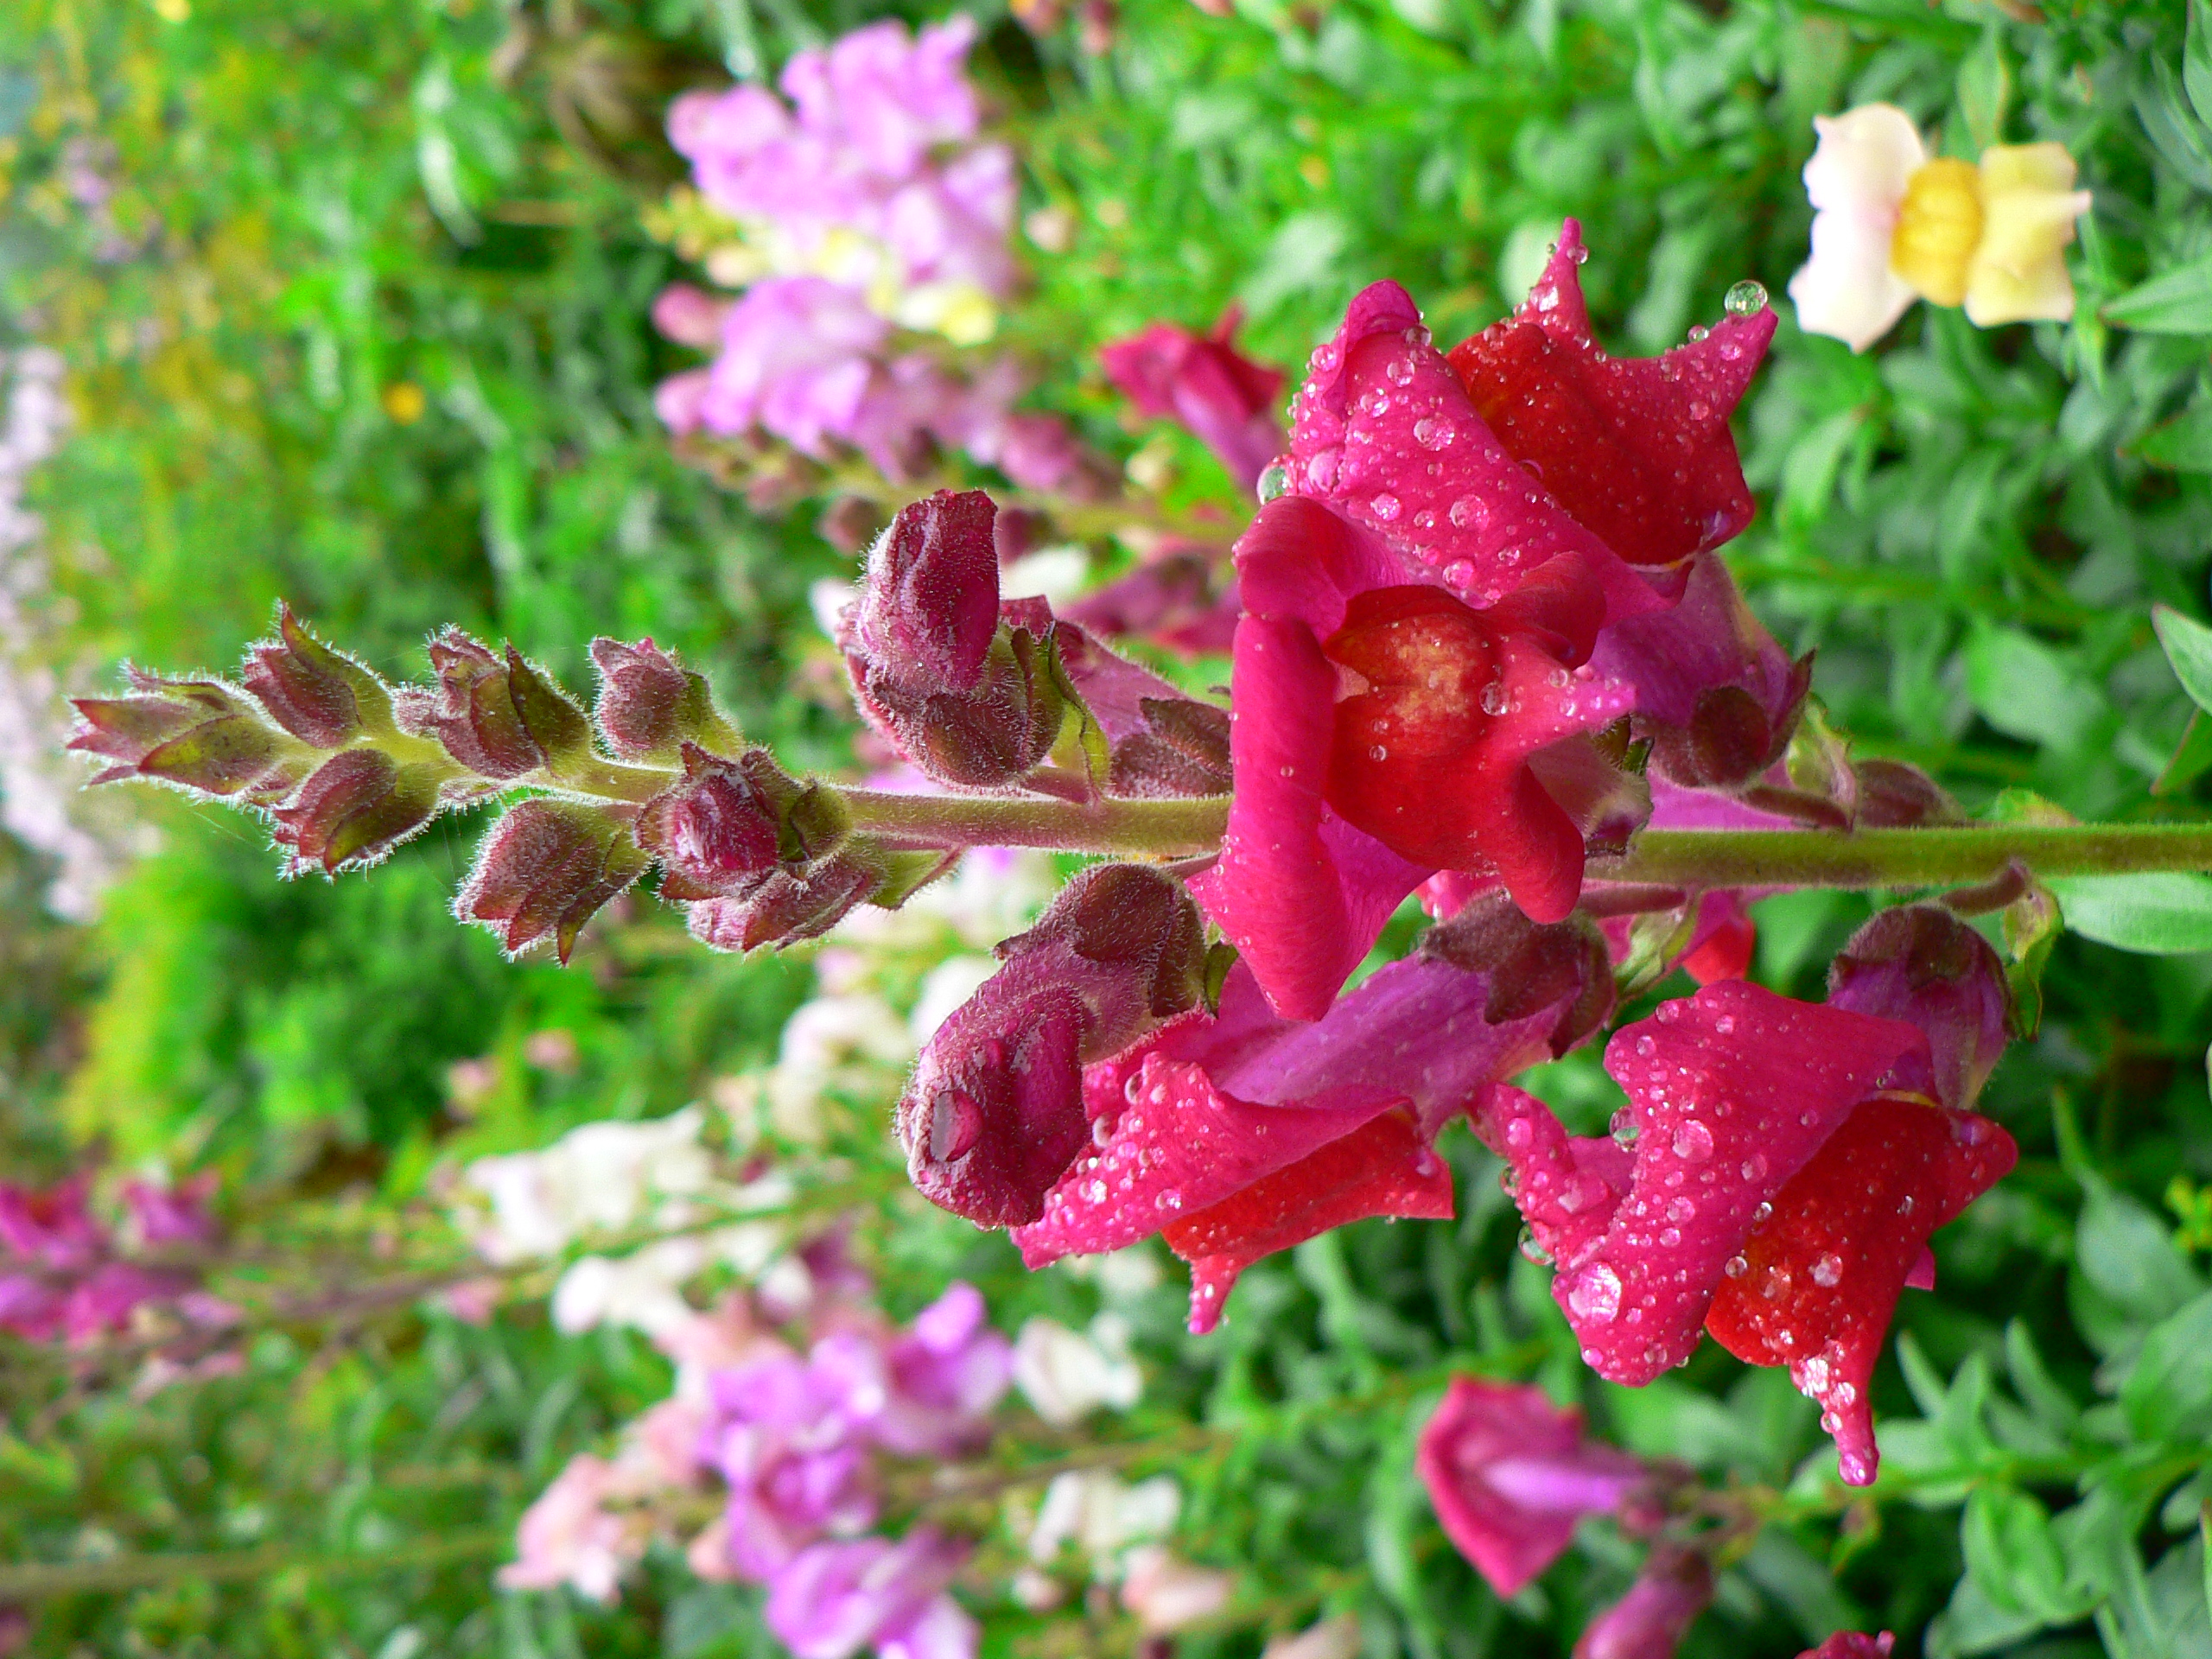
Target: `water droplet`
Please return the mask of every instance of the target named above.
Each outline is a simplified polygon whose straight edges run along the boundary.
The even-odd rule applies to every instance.
[[[1524,1258],[1540,1266],[1553,1265],[1554,1258],[1536,1240],[1532,1229],[1524,1224],[1520,1232],[1518,1244],[1519,1250]]]
[[[1713,1139],[1710,1130],[1701,1122],[1694,1119],[1688,1119],[1676,1128],[1672,1144],[1675,1154],[1686,1161],[1700,1163],[1711,1159],[1714,1147]]]
[[[1379,417],[1388,413],[1390,407],[1390,400],[1387,393],[1379,388],[1370,390],[1363,395],[1358,403],[1359,411],[1371,417]]]
[[[1411,383],[1416,374],[1416,367],[1411,358],[1402,357],[1392,360],[1385,368],[1386,376],[1393,385],[1402,387]]]
[[[1649,1058],[1656,1052],[1656,1045],[1654,1038],[1649,1033],[1639,1035],[1636,1040],[1635,1046],[1636,1052],[1641,1057]]]
[[[1724,1014],[1717,1016],[1714,1021],[1714,1029],[1717,1034],[1725,1036],[1732,1033],[1735,1024],[1732,1016]]]
[[[1477,496],[1471,494],[1459,497],[1450,507],[1448,516],[1455,528],[1481,527],[1488,520],[1489,512],[1487,505]]]
[[[1503,714],[1509,707],[1509,694],[1502,680],[1492,680],[1484,685],[1478,696],[1479,705],[1484,713],[1493,716]]]
[[[1389,758],[1389,751],[1386,746],[1379,744],[1370,747],[1369,753],[1371,760],[1378,762],[1385,760]]]
[[[1725,308],[1732,316],[1744,317],[1754,315],[1766,306],[1769,296],[1763,285],[1756,281],[1745,280],[1733,284],[1726,292],[1724,301]]]
[[[1533,1135],[1533,1127],[1526,1117],[1516,1117],[1507,1125],[1504,1138],[1509,1147],[1523,1149],[1530,1143]]]
[[[1630,1109],[1624,1108],[1613,1113],[1609,1126],[1611,1137],[1617,1145],[1625,1150],[1633,1148],[1640,1136],[1640,1128]]]
[[[1608,1323],[1618,1316],[1622,1288],[1619,1278],[1613,1269],[1602,1262],[1586,1268],[1573,1282],[1568,1292],[1568,1308],[1578,1318],[1599,1323]]]
[[[1723,1270],[1725,1274],[1731,1279],[1741,1277],[1748,1269],[1749,1265],[1747,1258],[1740,1254],[1729,1256],[1724,1264]]]
[[[1472,582],[1475,574],[1474,568],[1471,562],[1464,560],[1453,561],[1444,568],[1442,574],[1448,583],[1463,588]]]
[[[1742,1178],[1747,1182],[1755,1182],[1764,1178],[1769,1168],[1768,1161],[1764,1154],[1755,1153],[1740,1165]]]
[[[1826,1392],[1830,1380],[1829,1363],[1821,1356],[1815,1356],[1804,1362],[1801,1369],[1802,1388],[1807,1395],[1816,1396]]]
[[[1394,522],[1399,516],[1402,507],[1400,499],[1394,495],[1386,493],[1378,494],[1370,499],[1370,509],[1376,518],[1385,523]]]
[[[1696,1212],[1695,1203],[1686,1198],[1675,1198],[1669,1202],[1667,1210],[1668,1219],[1678,1224],[1687,1222],[1694,1218]]]
[[[1412,433],[1416,442],[1425,448],[1440,451],[1450,447],[1456,438],[1456,429],[1448,422],[1430,416],[1416,422]]]
[[[1824,1287],[1833,1287],[1840,1282],[1843,1270],[1843,1263],[1840,1256],[1833,1253],[1824,1253],[1816,1259],[1810,1270],[1810,1275],[1815,1283]]]
[[[1579,245],[1573,251],[1572,256],[1573,263],[1578,266],[1586,264],[1590,255],[1589,248]]]
[[[1713,413],[1710,404],[1700,399],[1690,401],[1687,410],[1689,419],[1694,423],[1702,423],[1711,418]]]
[[[1279,461],[1271,464],[1263,470],[1257,481],[1257,497],[1262,504],[1272,501],[1286,493],[1289,485],[1288,468]]]
[[[1751,1220],[1754,1226],[1761,1225],[1770,1217],[1773,1212],[1773,1207],[1770,1202],[1762,1202],[1753,1210]]]
[[[1092,1203],[1103,1204],[1109,1197],[1109,1189],[1104,1179],[1095,1179],[1090,1182],[1087,1190],[1087,1195]]]
[[[1326,492],[1333,488],[1338,477],[1341,452],[1338,448],[1331,447],[1319,451],[1307,461],[1306,473],[1307,486],[1317,491]]]
[[[1701,342],[1710,335],[1710,329],[1702,324],[1690,327],[1687,337],[1691,343]]]
[[[1911,1215],[1916,1206],[1916,1199],[1909,1194],[1901,1198],[1897,1207],[1897,1212],[1901,1217]]]

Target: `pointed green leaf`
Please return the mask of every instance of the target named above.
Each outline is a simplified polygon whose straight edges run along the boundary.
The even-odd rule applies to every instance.
[[[2181,686],[2200,709],[2212,709],[2212,628],[2167,606],[2157,605],[2152,607],[2152,623],[2161,645]]]
[[[2189,334],[2212,334],[2212,256],[2206,256],[2163,273],[2106,304],[2101,313],[2108,321],[2143,333]]]

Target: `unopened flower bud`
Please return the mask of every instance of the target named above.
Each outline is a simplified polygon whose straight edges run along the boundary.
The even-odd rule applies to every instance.
[[[380,724],[388,720],[391,700],[383,683],[363,664],[315,639],[285,606],[279,611],[279,639],[252,646],[241,676],[244,684],[284,729],[318,749],[336,749],[362,729],[365,719]]]
[[[168,681],[132,670],[129,676],[135,696],[112,699],[81,698],[73,702],[82,723],[67,744],[73,750],[103,756],[116,763],[93,777],[93,784],[142,776],[212,795],[264,795],[289,787],[302,773],[307,758],[289,739],[270,725],[251,702],[227,685],[213,681]]]
[[[1752,694],[1733,684],[1708,688],[1699,696],[1689,723],[1684,728],[1657,726],[1653,729],[1652,764],[1671,781],[1693,788],[1731,788],[1741,785],[1771,766],[1787,748],[1803,688],[1799,685],[1786,721],[1777,721]]]
[[[1195,906],[1173,879],[1144,867],[1108,863],[1084,872],[1067,885],[1035,928],[999,947],[1007,964],[944,1023],[925,1048],[896,1116],[912,1179],[931,1201],[984,1225],[1020,1225],[1038,1219],[1049,1191],[1091,1138],[1081,1077],[1083,1064],[1110,1056],[1161,1020],[1198,1007],[1205,985],[1205,936]]]
[[[560,959],[565,963],[583,923],[643,874],[650,861],[636,842],[625,810],[539,798],[526,801],[510,810],[484,838],[474,868],[455,899],[454,912],[461,920],[478,923],[498,934],[509,954],[518,954],[543,938],[553,937]]]
[[[626,759],[663,759],[674,754],[679,743],[689,741],[715,749],[728,746],[734,734],[715,709],[711,691],[702,675],[683,668],[672,654],[660,650],[649,637],[632,645],[603,637],[593,640],[589,652],[602,677],[594,719],[614,752]]]
[[[448,628],[431,640],[428,652],[439,681],[435,693],[403,693],[397,715],[404,730],[435,738],[455,760],[480,777],[502,780],[519,776],[541,766],[545,757],[519,718],[509,690],[505,662],[490,649],[458,629]]]
[[[327,872],[374,864],[429,823],[438,809],[440,777],[433,767],[419,764],[401,765],[378,748],[358,747],[342,751],[321,765],[272,815],[272,840],[290,851],[291,868],[318,862]]]
[[[941,492],[902,508],[870,552],[863,589],[854,620],[853,652],[913,696],[976,691],[999,621],[998,565],[994,531],[996,506],[983,492]]]
[[[871,861],[857,855],[840,853],[799,875],[779,868],[757,877],[740,892],[690,905],[688,921],[692,936],[713,949],[743,953],[767,945],[779,947],[825,933],[854,908],[874,896],[884,886],[885,875]]]
[[[1145,728],[1113,745],[1108,785],[1109,792],[1123,798],[1152,798],[1226,795],[1232,786],[1229,712],[1215,705],[1188,699],[1144,698],[1138,704]]]
[[[2009,1039],[2012,997],[2003,962],[1980,933],[1945,909],[1926,904],[1885,910],[1860,929],[1831,964],[1828,1002],[1833,1006],[1918,1026],[1928,1036],[1933,1067],[1932,1092],[1947,1106],[1961,1110],[1972,1108]]]
[[[909,760],[931,776],[959,787],[998,788],[1020,781],[1045,760],[1059,735],[1065,701],[1048,658],[1052,646],[1021,627],[1004,628],[990,641],[973,691],[966,693],[916,692],[896,670],[880,670],[860,658],[849,658],[861,709]]]
[[[741,766],[687,743],[683,748],[683,779],[645,806],[637,825],[638,843],[664,866],[661,896],[671,901],[702,900],[737,893],[778,864],[780,855],[780,833],[775,804]]]

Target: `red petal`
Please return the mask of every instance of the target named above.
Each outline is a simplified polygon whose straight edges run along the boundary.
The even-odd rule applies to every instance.
[[[1577,276],[1583,254],[1578,224],[1568,219],[1549,265],[1516,314],[1454,348],[1449,359],[1476,407],[1507,451],[1541,478],[1552,496],[1632,565],[1669,565],[1729,539],[1749,522],[1753,506],[1726,423],[1764,355],[1777,323],[1771,310],[1726,318],[1693,342],[1653,359],[1610,357],[1593,340]]]
[[[1948,1111],[1923,1099],[1885,1094],[1866,1101],[1773,1199],[1773,1214],[1751,1234],[1708,1312],[1707,1329],[1729,1351],[1751,1363],[1789,1366],[1794,1382],[1823,1407],[1822,1426],[1837,1438],[1841,1478],[1855,1486],[1872,1482],[1878,1461],[1866,1391],[1897,1300],[1933,1230],[1952,1219],[2015,1165],[2018,1147],[2004,1128],[1973,1113]]]
[[[1449,1219],[1454,1212],[1449,1166],[1423,1143],[1410,1111],[1393,1109],[1204,1211],[1166,1226],[1161,1235],[1173,1250],[1190,1263],[1193,1273],[1189,1329],[1200,1335],[1213,1329],[1239,1275],[1250,1263],[1340,1225],[1376,1216]]]

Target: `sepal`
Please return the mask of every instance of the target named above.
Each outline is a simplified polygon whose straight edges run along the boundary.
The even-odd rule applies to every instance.
[[[438,682],[435,691],[412,688],[402,690],[396,712],[399,724],[407,733],[435,740],[457,763],[480,777],[500,781],[518,777],[543,765],[545,755],[520,717],[511,694],[505,662],[488,647],[457,628],[448,627],[430,640],[428,652]]]
[[[647,638],[632,645],[603,636],[592,640],[590,654],[601,678],[593,719],[613,752],[626,760],[671,762],[688,743],[721,755],[735,752],[742,740],[717,709],[706,678]]]
[[[318,750],[337,749],[364,730],[382,734],[392,730],[392,696],[381,679],[356,659],[324,644],[305,628],[286,606],[279,606],[279,639],[251,646],[241,676],[244,685],[284,730]]]
[[[825,933],[852,910],[884,890],[887,876],[878,862],[849,849],[836,854],[801,874],[780,868],[769,871],[737,893],[690,905],[688,923],[693,937],[714,950],[743,953],[766,946],[781,947]]]
[[[138,776],[213,796],[265,798],[283,794],[308,770],[313,757],[304,745],[270,724],[256,704],[222,681],[170,680],[131,669],[127,673],[133,695],[118,698],[82,698],[73,701],[80,722],[66,747],[113,762],[91,780],[98,784]]]

